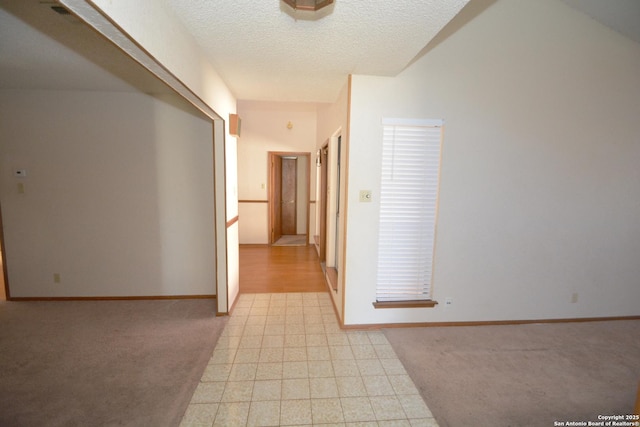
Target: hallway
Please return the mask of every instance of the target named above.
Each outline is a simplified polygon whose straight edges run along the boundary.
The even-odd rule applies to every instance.
[[[301,292],[327,292],[328,288],[321,269],[315,247],[311,245],[305,246],[286,246],[240,245],[239,254],[240,294],[254,293]]]

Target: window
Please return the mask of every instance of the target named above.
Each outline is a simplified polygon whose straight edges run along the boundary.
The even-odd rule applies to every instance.
[[[406,307],[412,302],[431,301],[431,289],[439,179],[442,130],[442,120],[420,120],[384,119],[379,228],[376,307],[394,306],[388,303],[406,302]]]

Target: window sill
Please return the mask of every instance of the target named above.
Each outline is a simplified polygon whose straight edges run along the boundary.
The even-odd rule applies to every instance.
[[[377,309],[388,308],[431,308],[438,304],[438,302],[434,300],[421,300],[419,301],[404,301],[382,302],[372,302],[373,306]]]

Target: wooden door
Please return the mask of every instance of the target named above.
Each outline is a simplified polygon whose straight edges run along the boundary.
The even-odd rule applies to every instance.
[[[281,233],[284,235],[297,235],[297,229],[297,158],[282,158],[281,161],[282,166],[281,171]]]
[[[281,213],[282,203],[282,194],[281,192],[282,188],[281,184],[282,180],[282,157],[274,155],[271,158],[271,174],[272,174],[270,182],[272,191],[271,216],[272,220],[271,237],[271,243],[276,242],[282,235],[282,225],[281,221],[282,217]]]

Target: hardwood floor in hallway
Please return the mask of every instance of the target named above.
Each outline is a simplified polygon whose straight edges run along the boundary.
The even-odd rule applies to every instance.
[[[311,245],[307,246],[264,246],[240,245],[239,253],[240,287],[240,293],[267,293],[290,292],[324,292],[328,291],[315,247]]]

